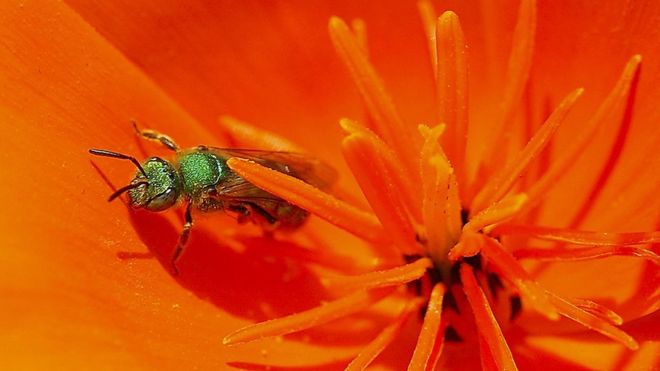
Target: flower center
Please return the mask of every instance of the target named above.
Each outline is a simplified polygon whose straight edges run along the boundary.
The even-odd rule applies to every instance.
[[[660,242],[659,232],[625,233],[602,233],[538,226],[534,209],[585,149],[604,118],[629,104],[636,86],[641,56],[632,56],[615,87],[590,121],[582,125],[571,143],[556,159],[536,162],[582,93],[582,88],[571,92],[543,122],[527,122],[524,131],[516,127],[531,66],[537,9],[534,0],[521,0],[499,113],[485,136],[491,140],[480,153],[467,155],[467,137],[477,136],[468,123],[467,49],[457,15],[448,11],[437,18],[429,1],[421,0],[419,4],[430,40],[429,49],[435,74],[438,111],[436,125],[412,128],[398,114],[382,82],[366,55],[367,46],[363,27],[351,29],[342,19],[332,18],[329,24],[331,39],[359,89],[369,115],[368,126],[344,118],[340,124],[348,134],[342,143],[344,157],[374,213],[366,212],[302,182],[248,162],[230,159],[228,165],[248,181],[358,236],[383,251],[383,256],[393,256],[387,249],[393,249],[405,264],[388,263],[377,270],[359,275],[329,279],[328,287],[350,294],[307,311],[247,327],[225,337],[226,345],[304,330],[365,309],[386,297],[405,300],[405,305],[381,334],[361,351],[347,369],[364,369],[400,332],[412,312],[421,311],[423,321],[410,365],[410,369],[433,369],[445,339],[478,342],[483,364],[496,369],[517,369],[498,320],[507,316],[512,321],[524,307],[556,321],[561,314],[634,350],[637,342],[617,327],[623,320],[612,311],[587,299],[560,297],[543,288],[517,260],[527,258],[576,260],[615,255],[638,255],[660,264],[660,257],[641,245]],[[526,240],[544,240],[554,244],[554,248],[516,248],[508,243],[514,237]],[[502,133],[520,134],[520,142],[527,143],[522,149],[506,150],[510,140]],[[613,171],[609,160],[599,178],[604,179]],[[592,209],[592,197],[582,209]],[[499,304],[508,297],[508,306]],[[508,313],[500,313],[503,306]]]
[[[522,302],[519,294],[505,285],[497,272],[490,270],[479,252],[472,256],[466,256],[457,261],[451,261],[447,258],[439,262],[433,261],[432,266],[428,268],[425,274],[417,280],[408,282],[407,289],[411,294],[423,299],[424,303],[420,308],[419,315],[422,321],[428,308],[432,290],[438,283],[447,287],[442,300],[442,312],[451,311],[456,314],[455,318],[461,319],[461,312],[456,295],[461,295],[461,300],[465,303],[466,299],[462,292],[462,286],[460,270],[460,264],[469,264],[480,282],[487,296],[493,301],[508,300],[508,313],[502,313],[504,306],[497,306],[500,311],[496,317],[501,318],[508,317],[509,321],[514,321],[522,310]],[[464,337],[452,324],[447,324],[444,330],[444,337],[446,341],[455,342],[463,341]],[[470,212],[464,208],[460,211],[462,228],[468,223]],[[403,259],[408,265],[421,259],[423,255],[404,255]],[[488,236],[480,231],[478,235],[482,238],[493,239],[499,243],[499,239]],[[424,245],[426,241],[418,239],[420,243]]]

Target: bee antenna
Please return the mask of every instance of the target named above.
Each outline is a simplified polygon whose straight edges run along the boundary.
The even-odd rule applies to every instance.
[[[134,189],[142,185],[148,185],[150,184],[146,181],[139,181],[139,182],[125,186],[117,190],[109,196],[108,201],[109,202],[113,201],[116,198],[127,191]]]
[[[140,171],[144,176],[144,177],[148,179],[148,177],[145,171],[141,165],[138,160],[131,156],[112,151],[101,149],[89,149],[89,153],[94,155],[108,157],[116,158],[131,161]]]

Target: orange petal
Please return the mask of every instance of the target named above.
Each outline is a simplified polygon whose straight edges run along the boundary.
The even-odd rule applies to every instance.
[[[221,116],[219,122],[225,134],[228,138],[229,145],[234,148],[257,149],[280,151],[296,152],[300,153],[305,152],[297,145],[283,138],[244,122],[230,116]]]
[[[624,104],[623,113],[619,123],[614,142],[608,150],[609,155],[603,165],[602,163],[598,177],[593,183],[587,197],[575,214],[569,225],[571,227],[576,227],[580,226],[592,211],[594,205],[601,196],[603,191],[620,160],[624,145],[626,144],[632,122],[633,112],[637,94],[640,74],[640,70],[638,68],[632,78]]]
[[[3,166],[0,185],[3,257],[0,263],[3,274],[0,284],[2,294],[3,366],[9,369],[41,369],[51,367],[83,369],[95,364],[110,368],[168,367],[174,359],[190,357],[219,334],[230,329],[234,318],[228,311],[201,300],[183,285],[191,284],[190,277],[177,284],[156,258],[122,260],[117,257],[119,252],[147,253],[153,245],[141,240],[145,233],[157,234],[166,251],[175,243],[179,226],[158,215],[133,217],[119,201],[108,205],[106,201],[111,190],[103,176],[116,186],[126,185],[136,170],[129,163],[89,157],[87,150],[93,147],[107,148],[144,158],[141,146],[151,154],[165,153],[158,147],[138,140],[130,124],[131,117],[171,135],[182,145],[192,145],[200,138],[213,138],[140,70],[113,47],[63,2],[0,2],[0,82],[0,119]],[[204,369],[229,361],[229,353],[218,352],[190,362]],[[166,359],[156,355],[165,345],[166,339],[175,339],[186,346],[172,348]],[[190,318],[208,327],[192,330]],[[219,282],[215,289],[222,290],[235,281]],[[150,230],[145,220],[157,221]],[[215,299],[215,291],[201,295]]]
[[[437,49],[435,39],[435,33],[437,17],[434,7],[430,0],[419,0],[417,3],[419,13],[425,33],[427,37],[428,45],[428,52],[431,58],[431,63],[434,75],[437,71],[436,65],[437,63]]]
[[[102,4],[76,0],[66,2],[117,49],[148,74],[152,80],[210,130],[215,129],[218,115],[229,114],[283,135],[299,144],[314,143],[314,154],[339,157],[337,145],[342,133],[334,129],[339,111],[345,114],[357,114],[358,110],[349,108],[355,97],[342,94],[353,90],[344,68],[337,59],[327,35],[327,21],[343,4],[316,4],[212,3],[194,0],[183,5],[175,3],[163,4],[155,0],[123,1]],[[299,130],[303,126],[312,127],[316,130]],[[340,109],[326,109],[330,107],[343,107]],[[321,82],[321,76],[329,78]]]
[[[496,156],[497,150],[504,148],[504,135],[514,124],[516,110],[521,101],[526,83],[531,69],[535,38],[537,13],[535,0],[521,0],[518,10],[517,21],[513,36],[512,47],[505,79],[505,85],[500,106],[500,116],[494,123],[490,131],[493,136],[488,146],[485,150],[483,158],[485,163],[497,162],[500,156]]]
[[[563,150],[559,158],[553,160],[550,169],[527,191],[531,201],[524,207],[527,210],[536,205],[548,191],[562,174],[568,170],[584,149],[590,142],[599,126],[605,118],[612,114],[617,107],[623,105],[630,93],[630,89],[634,79],[638,72],[641,61],[641,56],[637,55],[631,58],[622,73],[616,85],[611,91],[607,98],[603,101],[598,110],[573,141],[568,149]]]
[[[371,363],[401,332],[404,325],[407,321],[411,314],[415,312],[419,307],[419,301],[415,300],[411,300],[401,314],[388,326],[371,342],[366,347],[362,349],[358,355],[345,369],[345,371],[360,371],[366,369]]]

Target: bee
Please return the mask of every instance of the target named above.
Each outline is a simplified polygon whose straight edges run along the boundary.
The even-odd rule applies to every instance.
[[[129,207],[159,212],[185,204],[184,225],[171,258],[171,269],[174,274],[178,275],[177,263],[183,253],[193,226],[193,211],[204,213],[226,211],[236,215],[239,223],[251,222],[259,226],[267,233],[279,230],[294,230],[303,225],[309,215],[307,211],[257,187],[231,170],[227,164],[227,160],[234,157],[250,160],[274,170],[292,176],[321,189],[327,189],[336,178],[334,169],[317,159],[303,154],[279,151],[219,148],[202,145],[183,150],[168,136],[150,129],[140,130],[134,121],[133,126],[137,134],[144,139],[158,142],[174,153],[173,158],[151,157],[140,163],[135,157],[104,149],[89,149],[92,155],[131,161],[138,168],[130,183],[111,194],[108,201],[112,201],[124,193],[128,195]]]

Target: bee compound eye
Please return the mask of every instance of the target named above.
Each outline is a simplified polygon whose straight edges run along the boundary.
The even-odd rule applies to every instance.
[[[167,190],[151,198],[147,203],[146,208],[151,211],[161,211],[169,208],[173,206],[176,202],[177,198],[177,194],[172,187],[167,189]]]

